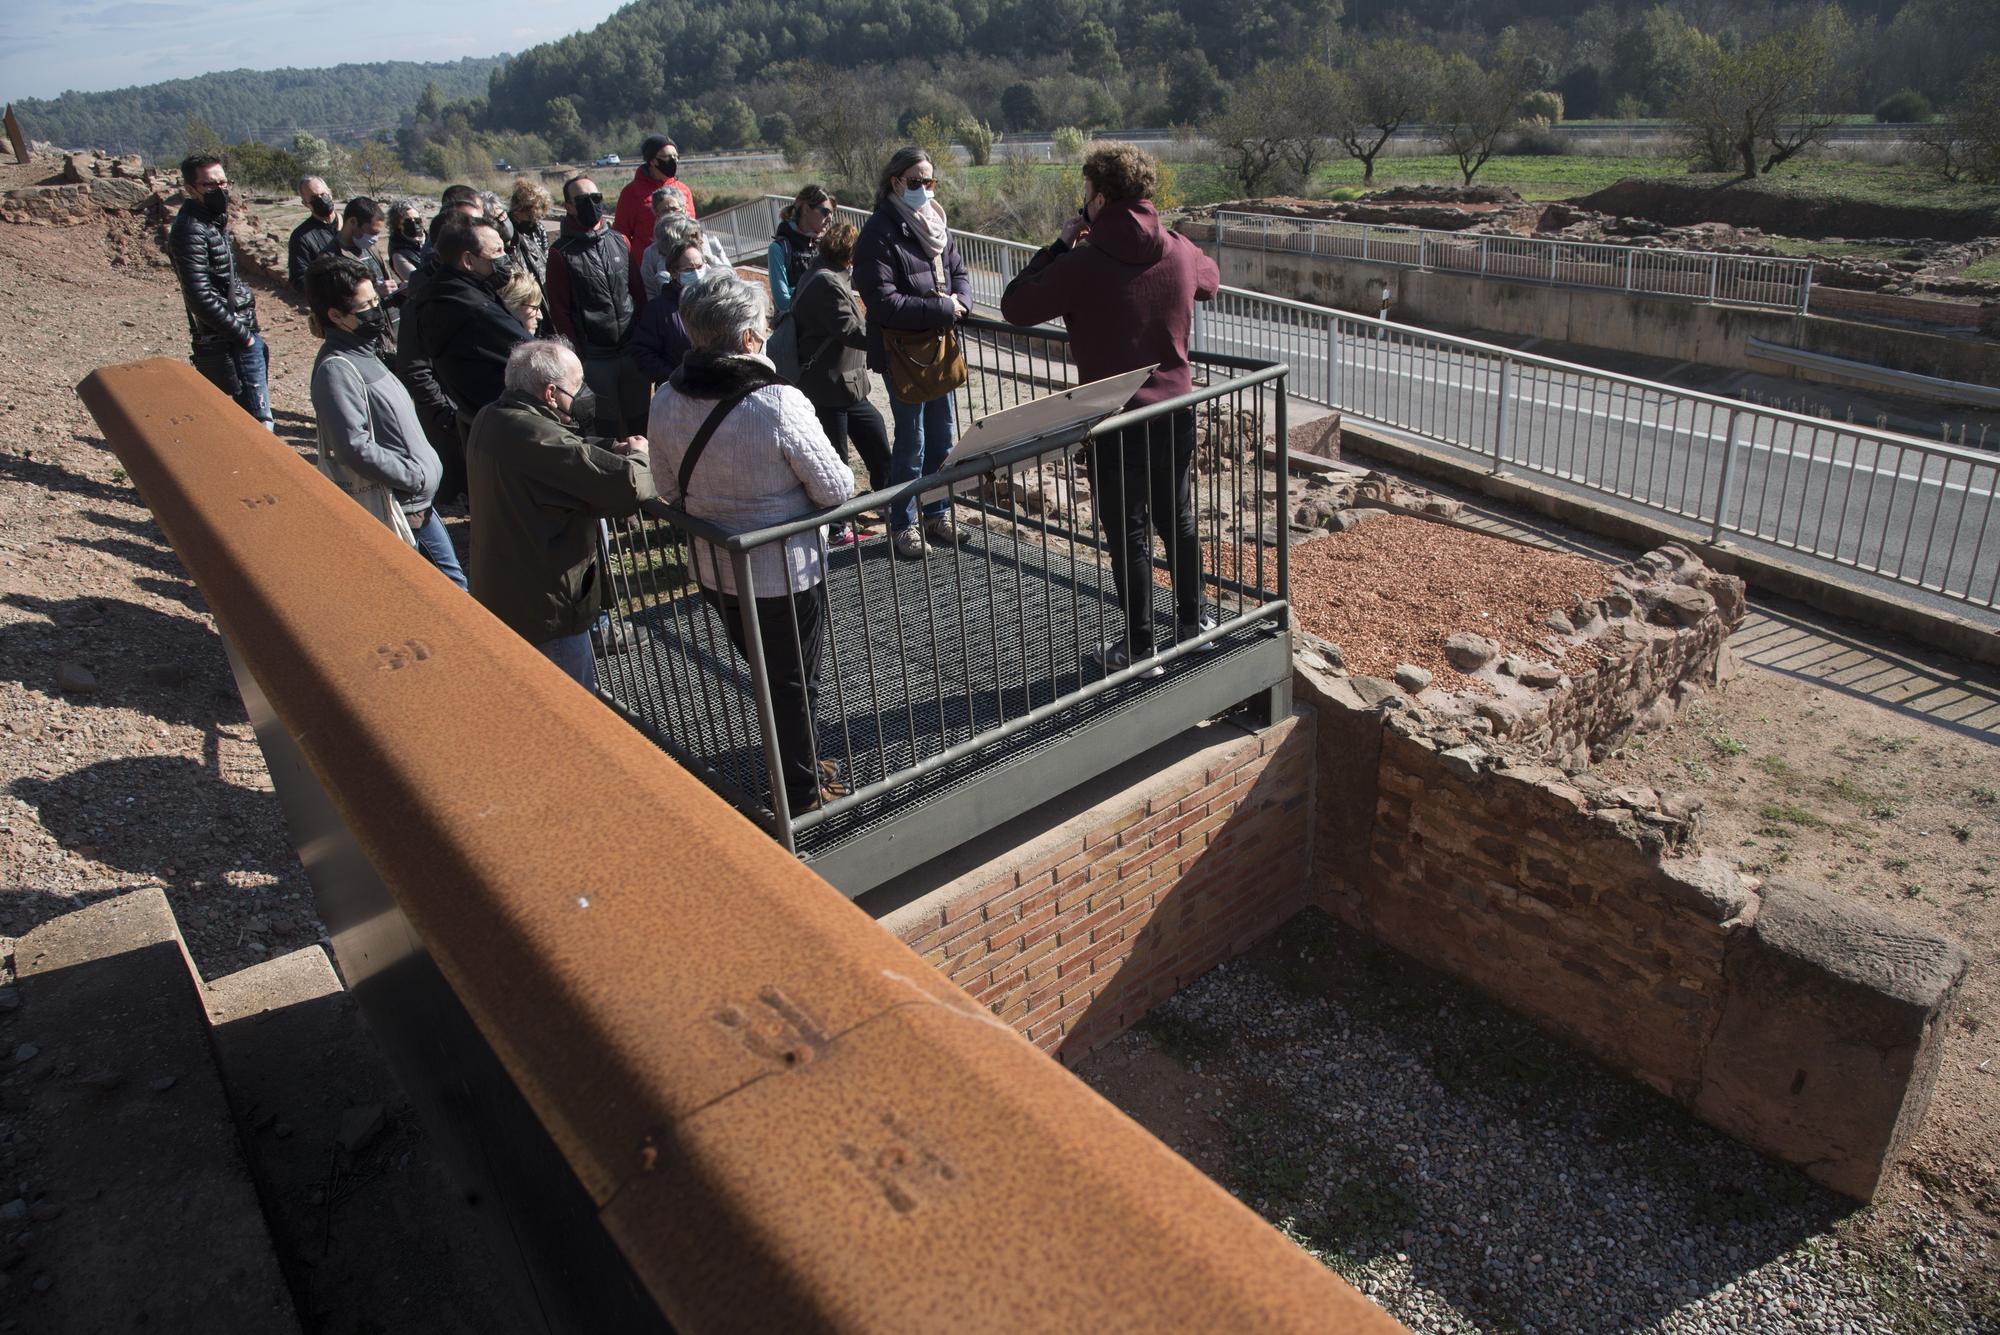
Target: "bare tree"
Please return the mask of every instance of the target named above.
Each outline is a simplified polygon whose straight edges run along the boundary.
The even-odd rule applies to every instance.
[[[1466,55],[1456,54],[1445,64],[1436,124],[1447,153],[1456,157],[1465,184],[1469,186],[1496,149],[1499,139],[1517,124],[1527,82],[1520,65],[1510,61],[1486,70]]]
[[[1826,5],[1805,22],[1734,49],[1705,34],[1698,40],[1693,70],[1674,107],[1674,117],[1696,160],[1715,170],[1737,165],[1744,180],[1769,172],[1813,144],[1822,142],[1841,118],[1836,108],[1847,83],[1840,59],[1852,36],[1853,28],[1838,5]]]
[[[816,67],[802,74],[795,89],[795,120],[799,141],[815,157],[831,182],[836,183],[844,197],[860,187],[872,198],[875,176],[886,159],[894,122],[879,82],[851,69]]]
[[[1399,128],[1427,116],[1438,94],[1442,63],[1435,50],[1399,38],[1362,43],[1332,87],[1331,134],[1347,154],[1363,164],[1363,185],[1373,185],[1375,160]]]
[[[1247,80],[1232,93],[1223,112],[1211,119],[1204,129],[1219,160],[1249,198],[1262,194],[1267,184],[1284,166],[1291,135],[1287,110],[1274,99],[1264,95],[1253,80]]]
[[[1335,155],[1342,122],[1343,97],[1340,76],[1317,59],[1309,57],[1281,64],[1261,66],[1253,77],[1266,98],[1286,113],[1290,128],[1282,150],[1286,161],[1308,189],[1315,170]]]

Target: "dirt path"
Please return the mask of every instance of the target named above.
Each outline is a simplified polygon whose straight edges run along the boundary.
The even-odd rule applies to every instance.
[[[137,219],[122,217],[106,228],[0,226],[0,306],[10,313],[0,347],[0,594],[0,930],[10,936],[80,903],[148,885],[166,890],[199,969],[209,978],[313,942],[320,933],[306,886],[206,607],[75,395],[75,383],[99,365],[157,355],[186,357],[186,327],[173,274]],[[285,434],[304,440],[312,341],[298,312],[267,289],[258,303],[274,356],[273,401]]]

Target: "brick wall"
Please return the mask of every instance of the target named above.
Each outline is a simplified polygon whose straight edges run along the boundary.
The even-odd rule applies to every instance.
[[[1813,289],[1808,307],[1815,314],[1897,319],[1955,329],[1977,329],[1989,308],[1974,302],[1958,302],[1888,293],[1856,291],[1823,287]]]
[[[1026,846],[1007,852],[884,916],[882,923],[1001,1019],[1046,1051],[1072,1062],[1115,1036],[1208,969],[1244,951],[1307,904],[1314,718],[1302,713],[1254,736],[1221,724],[1225,737],[1109,798]]]
[[[1442,723],[1402,697],[1361,690],[1365,682],[1300,664],[1296,696],[1319,713],[1313,875],[1320,905],[1388,946],[1459,977],[1682,1103],[1719,1128],[1854,1196],[1870,1199],[1922,1119],[1941,1050],[1940,1020],[1952,1003],[1967,962],[1957,945],[1889,918],[1852,897],[1810,886],[1743,879],[1723,860],[1699,855],[1696,804],[1548,766],[1517,748]]]

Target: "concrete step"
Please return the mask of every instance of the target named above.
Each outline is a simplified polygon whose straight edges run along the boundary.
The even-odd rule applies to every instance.
[[[0,1329],[66,1335],[141,1328],[153,1332],[295,1332],[300,1330],[215,1063],[201,989],[164,894],[147,889],[108,899],[51,920],[16,942],[12,1008],[0,1011],[0,1105],[7,1133],[0,1141]]]
[[[501,1274],[478,1211],[450,1179],[325,952],[315,945],[262,963],[209,984],[207,1000],[216,1053],[282,1267],[307,1329],[329,1335],[512,1335],[542,1326],[514,1306],[514,1289]]]

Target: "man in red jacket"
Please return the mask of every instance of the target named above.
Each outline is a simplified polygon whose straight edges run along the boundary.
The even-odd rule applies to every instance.
[[[1085,200],[1079,215],[1066,220],[1055,243],[1039,251],[1007,287],[1000,303],[1005,320],[1023,326],[1063,319],[1081,381],[1093,381],[1151,365],[1157,367],[1126,406],[1133,409],[1187,394],[1192,388],[1188,351],[1194,302],[1213,299],[1219,288],[1219,268],[1196,245],[1164,227],[1151,201],[1159,171],[1151,156],[1129,144],[1110,144],[1093,151],[1083,164]],[[1175,643],[1199,635],[1216,624],[1202,601],[1202,557],[1191,499],[1196,419],[1190,407],[1095,441],[1086,461],[1126,623],[1126,634],[1085,657],[1087,668],[1116,672],[1156,652],[1151,567],[1153,529],[1165,543],[1174,591]]]
[[[678,178],[679,151],[669,136],[657,134],[646,137],[642,145],[642,161],[633,178],[620,192],[611,227],[626,239],[630,256],[631,286],[640,302],[645,299],[638,271],[644,254],[652,244],[655,216],[651,201],[654,192],[663,186],[676,190],[684,199],[686,216],[692,220],[696,215],[691,189]]]

